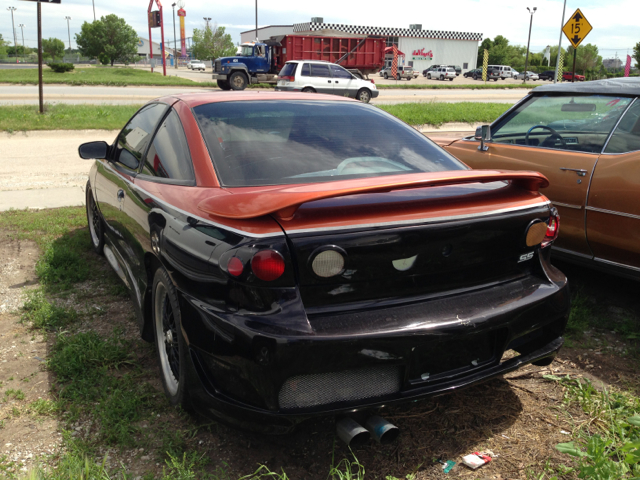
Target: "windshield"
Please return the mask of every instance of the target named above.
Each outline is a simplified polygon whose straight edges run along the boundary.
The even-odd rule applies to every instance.
[[[242,46],[240,56],[243,56],[248,57],[253,56],[253,46]]]
[[[632,100],[632,98],[601,95],[562,95],[532,97],[492,127],[492,142],[507,143],[588,152],[600,152],[606,140],[620,117]]]
[[[315,101],[241,101],[206,104],[193,108],[212,157],[221,185],[228,186],[273,185],[323,182],[346,179],[426,172],[467,169],[467,167],[414,129],[375,107],[358,103]]]

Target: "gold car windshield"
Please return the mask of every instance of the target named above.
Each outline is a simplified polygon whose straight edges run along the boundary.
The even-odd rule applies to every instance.
[[[492,142],[503,143],[595,153],[600,153],[609,135],[632,100],[632,98],[601,95],[581,95],[568,94],[559,96],[557,95],[533,96],[492,127]]]

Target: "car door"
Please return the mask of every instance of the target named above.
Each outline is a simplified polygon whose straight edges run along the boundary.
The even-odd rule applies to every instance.
[[[311,87],[312,86],[318,93],[326,93],[330,94],[334,93],[333,80],[328,64],[322,64],[310,63],[310,72],[310,76],[306,79]]]
[[[152,103],[144,107],[136,113],[122,130],[112,146],[109,158],[99,162],[94,186],[97,203],[106,226],[105,232],[116,250],[118,263],[122,269],[121,275],[131,269],[138,262],[136,251],[139,247],[135,234],[135,226],[127,212],[128,204],[131,200],[133,183],[156,126],[164,114],[168,106],[162,103]]]
[[[355,98],[358,88],[357,82],[354,78],[352,74],[343,68],[337,65],[330,65],[330,70],[333,77],[333,93],[337,95],[346,96],[353,98]]]
[[[623,116],[606,146],[603,154],[599,157],[591,183],[587,207],[587,237],[596,260],[628,266],[640,270],[640,180],[640,100],[636,99]]]
[[[614,108],[616,98],[596,95],[576,97],[568,96],[540,96],[530,97],[492,125],[492,140],[488,142],[486,151],[478,150],[479,142],[466,139],[445,147],[450,152],[473,168],[486,169],[532,170],[541,172],[549,179],[550,185],[543,192],[558,208],[561,218],[561,234],[554,247],[591,258],[593,254],[588,244],[585,226],[585,209],[590,179],[603,146],[621,113],[616,113]],[[616,99],[628,105],[629,100]]]

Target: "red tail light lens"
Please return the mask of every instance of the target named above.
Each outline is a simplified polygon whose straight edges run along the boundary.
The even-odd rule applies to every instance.
[[[255,275],[260,279],[266,281],[272,281],[277,279],[284,273],[285,265],[284,259],[279,252],[272,250],[262,250],[254,255],[251,261],[251,267]]]
[[[547,230],[543,241],[540,247],[544,248],[552,244],[557,238],[559,233],[560,221],[560,217],[557,211],[550,215],[549,220],[547,226]]]
[[[241,260],[237,257],[231,257],[227,265],[227,270],[229,274],[236,277],[240,276],[243,272],[244,266]]]
[[[373,84],[375,84],[374,79],[370,79],[370,82]]]
[[[295,79],[295,77],[293,76],[279,76],[278,79],[280,80],[284,80],[293,82]]]

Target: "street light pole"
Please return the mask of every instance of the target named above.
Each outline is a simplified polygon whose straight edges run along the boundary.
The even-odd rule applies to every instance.
[[[205,19],[207,30],[209,27],[209,21],[213,19],[210,17],[203,17],[204,21]]]
[[[173,54],[174,60],[174,66],[176,70],[178,67],[178,59],[176,54],[177,50],[176,28],[175,25],[175,9],[176,3],[172,3],[173,13],[173,20],[174,40],[174,50]]]
[[[530,15],[530,25],[528,39],[527,49],[525,63],[525,67],[523,75],[523,85],[526,81],[528,64],[528,60],[530,43],[530,39],[532,27],[532,23],[533,15],[536,11],[538,7],[533,7],[533,10],[530,10],[528,6],[527,9],[529,11]]]
[[[24,31],[25,30],[23,30],[25,26],[24,24],[19,24],[20,29],[21,28],[22,38],[23,54],[23,58],[25,54]]]
[[[16,9],[16,7],[11,6],[6,9],[11,12],[12,20],[13,35],[14,41],[14,46],[16,57],[16,63],[18,63],[17,50],[17,46],[16,33],[14,21],[14,15],[13,13]]]
[[[255,0],[255,37],[256,43],[258,40],[258,0]]]
[[[92,0],[93,10],[94,18],[94,22],[96,21],[95,6],[95,0]]]
[[[67,16],[65,16],[66,21],[67,19],[68,29],[69,47],[69,54],[71,54],[71,47],[70,30],[69,22],[71,19],[71,17]]]

